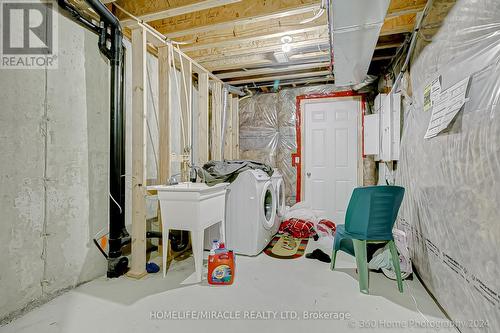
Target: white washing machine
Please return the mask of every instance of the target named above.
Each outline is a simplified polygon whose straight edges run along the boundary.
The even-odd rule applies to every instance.
[[[285,189],[285,185],[282,174],[276,169],[274,169],[274,172],[271,178],[272,183],[275,190],[275,196],[277,201],[276,212],[276,217],[277,223],[276,221],[277,226],[276,231],[277,232],[283,216],[284,216],[286,208],[286,201],[285,196],[286,194]]]
[[[269,243],[280,225],[276,223],[276,207],[277,203],[274,188],[271,179],[268,174],[260,170],[248,170],[239,174],[237,178],[229,185],[226,200],[226,218],[225,222],[226,230],[225,235],[227,248],[232,250],[236,253],[250,256],[254,256],[260,253]],[[205,249],[210,248],[212,240],[218,238],[218,232],[211,229],[207,231],[205,238]]]

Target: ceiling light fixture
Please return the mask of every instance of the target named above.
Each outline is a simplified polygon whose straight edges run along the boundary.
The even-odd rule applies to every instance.
[[[292,37],[288,35],[281,37],[282,49],[282,51],[286,53],[291,51],[292,47],[290,43],[293,41]]]

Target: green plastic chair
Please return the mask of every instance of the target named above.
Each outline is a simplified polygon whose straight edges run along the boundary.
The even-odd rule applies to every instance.
[[[403,286],[399,262],[399,256],[393,238],[392,231],[404,194],[405,188],[397,186],[371,186],[355,188],[353,192],[346,212],[345,225],[339,225],[336,231],[332,253],[331,270],[334,270],[337,251],[341,250],[356,257],[357,268],[358,270],[360,292],[368,294],[369,284],[369,279],[367,261],[367,243],[388,243],[390,250],[397,278],[398,289],[402,294]]]

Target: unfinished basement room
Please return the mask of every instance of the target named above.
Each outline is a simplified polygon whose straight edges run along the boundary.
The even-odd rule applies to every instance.
[[[257,332],[500,333],[500,0],[0,0],[0,333]]]

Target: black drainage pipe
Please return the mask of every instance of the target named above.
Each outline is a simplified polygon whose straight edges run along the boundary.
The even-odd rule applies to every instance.
[[[69,12],[76,21],[99,35],[99,49],[110,61],[111,68],[110,101],[110,138],[109,201],[109,244],[107,277],[119,277],[128,270],[128,259],[122,256],[122,245],[131,240],[125,226],[125,178],[123,177],[125,168],[124,121],[123,103],[124,87],[124,59],[123,36],[119,20],[98,0],[85,0],[89,5],[100,17],[100,23],[97,27],[91,20],[86,18],[73,6],[66,0],[58,0],[58,5]]]
[[[98,0],[85,0],[89,5],[101,18],[100,26],[101,30],[99,41],[99,47],[102,53],[107,56],[110,61],[111,65],[110,121],[111,125],[110,142],[110,201],[109,224],[109,237],[108,266],[107,277],[117,277],[126,272],[128,264],[127,258],[121,258],[122,254],[122,239],[127,238],[129,235],[125,227],[125,210],[124,196],[125,178],[121,176],[124,174],[124,124],[123,101],[123,62],[124,58],[123,45],[123,36],[119,20]]]

